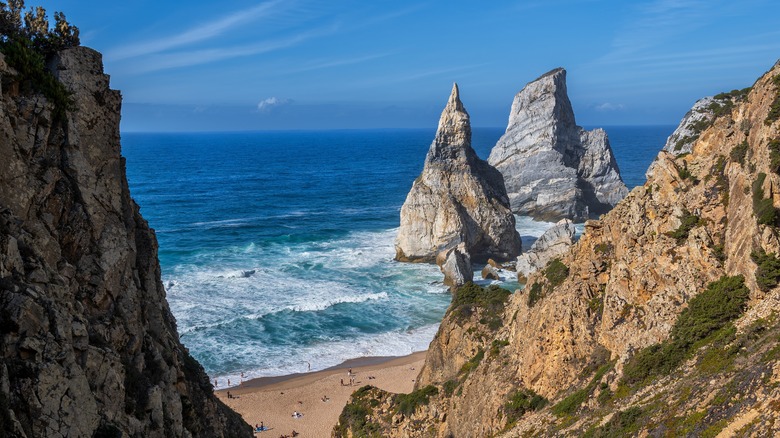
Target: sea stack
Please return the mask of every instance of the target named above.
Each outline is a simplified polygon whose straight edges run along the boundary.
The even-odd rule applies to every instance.
[[[503,174],[513,212],[540,220],[557,221],[564,218],[579,221],[605,213],[629,193],[622,180],[606,134],[602,129],[587,131],[577,125],[566,88],[566,70],[557,68],[528,83],[514,98],[506,131],[491,152],[487,161]]]
[[[396,243],[396,260],[416,262],[434,262],[438,259],[445,262],[448,251],[462,244],[458,252],[468,255],[472,260],[483,261],[492,258],[499,260],[510,260],[521,252],[521,240],[515,228],[515,220],[511,211],[502,175],[485,161],[478,158],[471,146],[471,132],[469,116],[460,100],[458,87],[456,83],[441,116],[435,138],[427,154],[422,174],[416,179],[401,209],[400,228]]]

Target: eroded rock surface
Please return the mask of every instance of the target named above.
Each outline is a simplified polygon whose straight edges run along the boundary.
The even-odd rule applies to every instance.
[[[516,267],[518,279],[521,283],[525,283],[529,275],[534,272],[545,267],[550,261],[566,254],[574,243],[574,238],[576,231],[572,222],[567,219],[563,219],[546,231],[531,247],[528,251],[518,257]]]
[[[437,263],[445,277],[443,283],[453,291],[462,286],[468,282],[473,280],[473,271],[470,256],[465,249],[465,245],[461,243],[457,247],[449,249],[440,253],[437,259]]]
[[[514,98],[506,131],[492,150],[487,161],[503,174],[512,209],[515,213],[540,220],[555,221],[566,218],[578,221],[597,216],[608,211],[627,194],[627,189],[621,178],[605,132],[600,129],[589,131],[577,126],[566,88],[566,70],[558,68],[527,84]]]
[[[39,94],[21,93],[20,78],[0,60],[3,87],[0,114],[0,355],[0,420],[5,436],[32,437],[95,437],[99,436],[154,437],[203,437],[252,436],[250,426],[215,398],[208,377],[179,341],[174,319],[168,307],[160,277],[156,238],[130,197],[120,147],[119,127],[121,99],[120,92],[110,89],[99,53],[83,46],[62,51],[50,64],[55,75],[73,94],[74,108],[61,120],[55,117],[53,104]]]
[[[469,117],[460,100],[458,88],[455,84],[441,117],[435,139],[429,149],[422,174],[415,181],[402,207],[399,233],[395,243],[398,261],[434,262],[439,254],[462,244],[472,259],[485,260],[489,257],[501,260],[507,260],[516,257],[521,251],[520,237],[515,228],[515,220],[510,209],[502,176],[498,171],[477,156],[471,145],[471,131]]]

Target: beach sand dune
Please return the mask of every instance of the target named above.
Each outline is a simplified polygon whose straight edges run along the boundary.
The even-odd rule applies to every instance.
[[[424,361],[425,351],[406,356],[393,358],[371,358],[357,359],[323,371],[289,376],[256,379],[244,382],[238,387],[217,391],[217,396],[254,427],[262,421],[270,430],[255,434],[259,437],[278,437],[282,435],[290,435],[294,429],[301,438],[329,437],[343,408],[352,392],[365,385],[372,385],[394,393],[408,393],[413,390],[414,382]],[[355,378],[355,386],[349,386],[348,368],[351,368]],[[238,398],[227,399],[227,391]],[[292,416],[296,411],[302,414],[298,419]]]

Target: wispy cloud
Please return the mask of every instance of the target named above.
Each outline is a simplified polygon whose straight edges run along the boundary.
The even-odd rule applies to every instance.
[[[174,68],[186,67],[214,62],[232,58],[256,55],[297,45],[307,40],[333,32],[338,27],[334,26],[324,27],[301,33],[282,39],[261,42],[256,44],[233,47],[184,51],[180,52],[160,54],[151,54],[143,58],[143,62],[134,63],[133,67],[128,68],[128,72],[138,74]]]
[[[273,110],[274,108],[286,105],[292,103],[292,99],[282,99],[275,97],[270,97],[260,101],[257,105],[257,110],[262,113],[267,113]]]
[[[321,60],[306,64],[299,67],[275,72],[276,75],[283,75],[295,73],[305,72],[323,69],[363,63],[369,61],[389,56],[393,53],[387,52],[389,53],[384,53],[332,60]]]
[[[186,30],[178,34],[116,48],[107,53],[106,58],[114,61],[159,53],[216,37],[237,26],[258,20],[263,17],[271,15],[278,6],[282,4],[282,0],[272,0],[231,14]]]
[[[631,20],[620,27],[613,42],[613,51],[610,55],[616,57],[639,51],[680,34],[688,32],[701,26],[706,20],[712,9],[717,6],[717,2],[710,0],[654,0],[654,1],[636,6],[636,13],[631,15],[637,18]]]
[[[625,105],[618,103],[617,104],[609,102],[606,102],[595,106],[594,109],[597,111],[605,112],[612,111],[618,111],[623,110],[625,109]]]

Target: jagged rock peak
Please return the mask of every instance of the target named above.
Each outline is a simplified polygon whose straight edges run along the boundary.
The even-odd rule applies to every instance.
[[[566,79],[567,72],[564,68],[558,67],[542,75],[529,83],[515,96],[509,117],[507,132],[519,124],[523,124],[526,120],[538,116],[547,117],[551,114],[555,115],[556,120],[564,124],[576,124],[574,114],[567,90]]]
[[[491,152],[487,161],[503,174],[512,209],[517,214],[530,216],[540,220],[559,220],[565,218],[579,221],[605,213],[628,193],[627,189],[621,178],[605,132],[601,130],[587,131],[576,125],[573,109],[567,94],[566,69],[556,68],[526,85],[514,98],[510,112],[507,129]]]
[[[428,151],[422,173],[414,182],[401,211],[401,224],[396,242],[397,260],[403,261],[434,262],[439,254],[455,247],[462,243],[464,247],[461,252],[479,261],[492,257],[501,260],[511,259],[520,252],[520,242],[501,173],[478,157],[471,146],[471,131],[469,117],[459,97],[459,91],[456,83],[441,116],[436,136]]]
[[[476,154],[471,147],[471,137],[470,118],[460,99],[458,85],[454,83],[449,99],[441,115],[435,139],[431,146],[426,162],[451,159],[462,160],[475,158]]]

